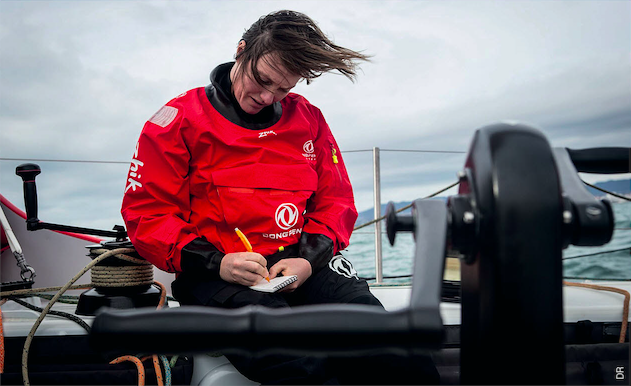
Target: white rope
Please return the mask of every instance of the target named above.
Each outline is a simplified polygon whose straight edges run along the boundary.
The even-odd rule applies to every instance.
[[[25,342],[22,354],[22,373],[24,386],[30,386],[28,374],[28,358],[30,345],[37,330],[44,318],[57,300],[83,275],[94,266],[103,260],[113,255],[119,254],[130,253],[134,252],[136,250],[129,248],[120,248],[105,252],[93,260],[87,265],[59,290],[55,296],[51,299],[35,322],[28,335]]]

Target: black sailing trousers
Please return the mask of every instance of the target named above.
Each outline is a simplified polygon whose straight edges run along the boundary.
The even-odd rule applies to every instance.
[[[276,355],[226,354],[226,356],[237,369],[249,379],[266,384],[439,384],[439,376],[437,370],[429,357],[420,355],[405,355],[390,353],[380,353],[372,356],[352,357],[332,357],[312,355],[307,356],[289,355]],[[244,286],[227,283],[222,280],[208,280],[192,274],[183,273],[172,283],[173,295],[183,305],[200,305],[223,308],[238,308],[250,305],[260,305],[274,308],[313,304],[330,304],[334,303],[365,304],[383,308],[382,304],[369,290],[367,283],[358,277],[350,262],[339,254],[334,256],[331,263],[316,272],[295,291],[291,293],[265,293],[251,290]],[[269,267],[280,259],[268,259]]]

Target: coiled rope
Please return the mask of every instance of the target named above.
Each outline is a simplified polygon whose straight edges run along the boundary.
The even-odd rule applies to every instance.
[[[94,287],[129,287],[134,286],[149,285],[153,283],[153,266],[149,261],[124,254],[117,254],[117,259],[130,264],[118,265],[116,266],[104,264],[99,264],[93,267],[91,271],[91,280]],[[93,256],[101,255],[109,250],[101,248],[99,249],[93,249],[89,252]]]
[[[28,375],[28,358],[30,346],[37,330],[46,315],[50,314],[65,317],[77,323],[89,333],[90,328],[83,320],[73,315],[51,309],[54,304],[62,298],[64,293],[70,289],[87,289],[95,287],[129,287],[154,284],[160,287],[160,299],[156,309],[162,309],[167,301],[166,289],[162,283],[153,281],[153,265],[146,260],[127,255],[137,252],[132,248],[120,248],[112,250],[103,249],[92,249],[91,254],[96,257],[67,283],[61,287],[51,287],[0,292],[3,302],[8,298],[21,305],[41,313],[28,334],[24,346],[22,356],[22,367],[23,385],[30,386],[30,381]],[[164,386],[166,380],[166,386],[171,386],[171,366],[165,356],[152,355],[152,359],[159,385]],[[35,294],[47,291],[58,291],[50,300],[46,307],[42,309],[25,302],[15,297]],[[134,362],[138,368],[138,385],[144,385],[144,369],[140,360],[132,356],[125,356],[116,359],[110,363],[120,363],[128,360]],[[2,327],[2,316],[0,311],[0,374],[4,369],[4,343]],[[72,285],[90,269],[92,270],[92,285]],[[133,265],[112,266],[105,264],[98,264],[111,257],[124,261]],[[164,369],[164,382],[160,365],[161,363]]]
[[[97,265],[92,269],[91,276],[92,284],[96,287],[129,287],[131,282],[131,286],[145,285],[149,285],[153,283],[153,269],[152,265],[129,266],[111,267],[113,266],[101,266]]]
[[[88,264],[67,283],[63,286],[45,307],[28,334],[25,342],[22,354],[22,373],[24,386],[29,386],[30,384],[28,373],[28,358],[30,346],[36,332],[44,318],[58,299],[81,277],[89,270],[104,259],[119,254],[132,253],[136,251],[131,248],[120,248],[108,251],[102,254],[93,260]]]

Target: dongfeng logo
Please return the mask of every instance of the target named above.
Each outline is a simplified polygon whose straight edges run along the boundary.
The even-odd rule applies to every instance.
[[[314,152],[315,150],[314,145],[312,140],[307,140],[303,145],[303,151],[302,155],[310,162],[315,162],[316,160],[316,155]]]
[[[303,151],[306,153],[310,154],[314,152],[314,145],[312,140],[308,140],[310,141],[305,142],[303,146]]]
[[[282,203],[277,209],[275,215],[275,219],[278,226],[283,230],[287,230],[295,226],[298,220],[299,213],[297,208],[294,204],[290,203]]]

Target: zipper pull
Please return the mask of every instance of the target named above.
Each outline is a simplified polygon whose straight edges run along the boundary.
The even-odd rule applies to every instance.
[[[332,149],[332,156],[333,162],[334,164],[338,164],[338,160],[336,154],[336,150],[333,146]]]

